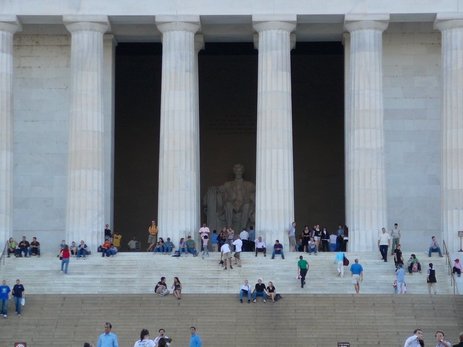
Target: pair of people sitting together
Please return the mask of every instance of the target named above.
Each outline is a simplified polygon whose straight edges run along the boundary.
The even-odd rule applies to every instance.
[[[253,302],[256,303],[257,297],[261,297],[264,303],[265,303],[269,297],[273,302],[278,300],[281,296],[276,294],[276,290],[271,280],[266,287],[263,281],[260,277],[255,285],[254,291],[252,291],[250,286],[248,280],[245,280],[243,284],[240,288],[240,302],[243,303],[243,298],[247,296],[247,302],[250,303],[252,298]]]

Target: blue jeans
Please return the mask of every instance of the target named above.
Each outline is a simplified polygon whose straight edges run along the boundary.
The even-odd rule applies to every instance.
[[[17,296],[14,297],[16,312],[19,314],[21,314],[21,305],[22,307],[21,303],[22,297],[15,297]]]
[[[267,297],[266,293],[262,291],[263,292],[260,292],[254,291],[252,298],[253,296],[253,300],[254,300],[258,297],[262,297],[265,301],[267,298]]]
[[[283,250],[279,251],[277,251],[273,250],[272,255],[272,259],[273,259],[276,257],[274,256],[280,254],[283,260],[284,259],[285,259]]]
[[[162,244],[162,246],[155,246],[154,250],[152,251],[155,253],[163,253],[165,252],[165,248]]]
[[[310,254],[313,253],[317,254],[317,249],[316,245],[315,247],[310,247],[309,245],[308,249],[308,253]]]
[[[64,257],[61,261],[61,270],[62,272],[63,270],[66,275],[68,271],[69,259],[69,258],[64,259]]]
[[[20,253],[19,253],[22,258],[22,254],[24,253],[24,257],[29,257],[30,255],[30,249],[27,247],[24,247],[20,248]]]
[[[164,245],[164,252],[167,253],[171,253],[173,249],[171,248],[173,247]]]
[[[244,299],[243,298],[243,296],[247,296],[247,300],[250,301],[251,299],[251,292],[249,291],[247,291],[247,294],[244,290],[240,290],[240,300]]]
[[[7,315],[8,313],[7,314],[8,308],[8,299],[3,299],[1,300],[2,304],[1,309],[1,314],[3,315]]]
[[[439,256],[442,257],[442,255],[441,251],[439,247],[434,248],[430,247],[429,249],[428,256],[431,257],[431,253],[434,252],[438,252]]]
[[[187,248],[187,252],[193,254],[195,257],[197,254],[197,250],[194,248]]]
[[[84,257],[84,259],[87,255],[87,251],[85,249],[81,248],[82,249],[78,249],[77,256],[78,257]]]

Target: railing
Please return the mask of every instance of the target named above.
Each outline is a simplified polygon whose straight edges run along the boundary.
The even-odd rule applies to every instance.
[[[459,294],[455,278],[455,276],[453,273],[453,269],[452,264],[448,250],[447,246],[444,240],[443,241],[443,250],[446,258],[446,262],[451,282],[451,287],[453,287],[453,294],[455,295]]]
[[[5,245],[3,249],[1,254],[0,255],[0,265],[5,265],[5,259],[7,252],[8,243],[6,242],[5,241]]]

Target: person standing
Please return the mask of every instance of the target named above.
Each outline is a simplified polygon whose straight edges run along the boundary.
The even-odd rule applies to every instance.
[[[2,284],[0,287],[0,300],[2,305],[1,306],[1,313],[5,319],[6,317],[7,319],[8,309],[8,304],[9,294],[11,291],[10,287],[7,285],[5,279],[4,281],[3,279]]]
[[[154,345],[157,347],[161,344],[160,343],[161,339],[165,340],[165,346],[170,346],[170,341],[171,343],[172,339],[165,335],[165,329],[161,328],[158,331],[159,334],[158,335],[154,340]]]
[[[330,236],[328,232],[326,227],[324,227],[322,228],[321,237],[321,243],[322,247],[321,248],[323,252],[329,252],[330,248],[329,246],[330,240]]]
[[[202,341],[200,337],[197,333],[196,329],[193,325],[192,327],[190,327],[191,336],[190,337],[190,342],[189,347],[202,347]]]
[[[109,226],[109,224],[107,224],[105,225],[104,234],[104,240],[110,240],[112,237],[112,232]]]
[[[308,263],[303,257],[304,256],[300,256],[299,259],[297,266],[298,265],[299,276],[301,281],[301,288],[304,288],[304,286],[306,283],[305,279],[309,268],[309,264]]]
[[[405,271],[402,264],[399,264],[396,271],[397,289],[397,293],[400,294],[405,294],[406,292],[405,273]]]
[[[429,267],[427,273],[428,292],[430,295],[432,290],[434,294],[437,294],[436,284],[437,282],[435,270],[433,267],[433,263],[429,263]]]
[[[230,246],[227,244],[229,243],[224,243],[221,247],[221,260],[223,261],[224,265],[224,270],[227,270],[227,264],[229,264],[231,270],[232,268],[233,270],[232,263]]]
[[[59,256],[61,260],[61,271],[65,271],[64,272],[66,275],[68,273],[68,269],[71,253],[70,255],[70,251],[68,245],[65,245],[63,249],[60,252]]]
[[[289,247],[289,251],[291,252],[295,252],[296,250],[296,222],[292,222],[288,230]]]
[[[463,347],[463,333],[462,331],[459,335],[459,343],[452,346],[455,347]]]
[[[151,224],[148,229],[148,234],[149,232],[148,239],[148,243],[149,247],[148,247],[147,251],[152,251],[156,244],[157,240],[158,228],[154,219],[151,223]]]
[[[395,254],[393,253],[397,246],[400,242],[401,233],[399,228],[398,223],[395,223],[393,228],[391,230],[392,246],[391,251],[392,249],[391,255]]]
[[[25,289],[23,285],[21,284],[20,279],[17,279],[12,291],[12,294],[15,302],[15,306],[16,312],[18,316],[21,316],[22,301],[25,297],[24,295]]]
[[[140,339],[135,342],[134,347],[154,347],[156,346],[154,342],[154,341],[149,338],[149,331],[146,329],[142,329],[140,333]]]
[[[354,260],[354,264],[352,264],[350,270],[352,274],[352,281],[354,285],[354,288],[357,294],[359,294],[360,288],[360,284],[363,280],[363,268],[361,264],[360,265],[357,258]]]
[[[452,343],[446,340],[445,339],[445,335],[443,331],[438,330],[435,334],[436,342],[437,342],[436,347],[452,347]]]
[[[384,262],[387,262],[388,248],[390,245],[390,236],[387,232],[385,228],[383,226],[382,231],[382,232],[378,240],[378,244],[381,255]]]
[[[112,330],[112,326],[110,322],[106,322],[104,328],[104,333],[101,334],[98,339],[97,346],[98,347],[119,347],[117,335],[110,330]]]
[[[415,329],[413,333],[414,335],[411,336],[407,338],[404,344],[404,347],[419,347],[424,346],[423,333],[421,329]]]
[[[339,277],[343,277],[344,273],[344,256],[345,258],[344,252],[340,251],[338,252],[336,252],[335,258],[335,262],[337,265],[338,278]]]
[[[243,241],[239,238],[237,238],[237,239],[233,241],[233,246],[234,244],[235,250],[234,254],[235,262],[233,263],[239,267],[241,267],[241,258],[240,256],[242,251]]]

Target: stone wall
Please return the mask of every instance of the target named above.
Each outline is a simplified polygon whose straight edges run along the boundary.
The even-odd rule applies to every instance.
[[[441,125],[440,112],[441,104],[440,65],[440,33],[433,30],[432,23],[418,24],[411,23],[405,24],[391,23],[383,36],[384,48],[383,66],[384,70],[384,109],[386,176],[388,215],[388,230],[396,221],[400,225],[403,237],[404,250],[427,249],[432,235],[436,235],[442,243],[441,228],[440,186],[441,178]]]
[[[17,240],[24,234],[30,239],[37,235],[45,250],[54,250],[64,237],[66,198],[66,179],[68,140],[69,88],[70,38],[66,35],[29,35],[20,33],[15,36],[14,45],[14,62],[15,66],[14,97],[14,209],[13,235]]]

